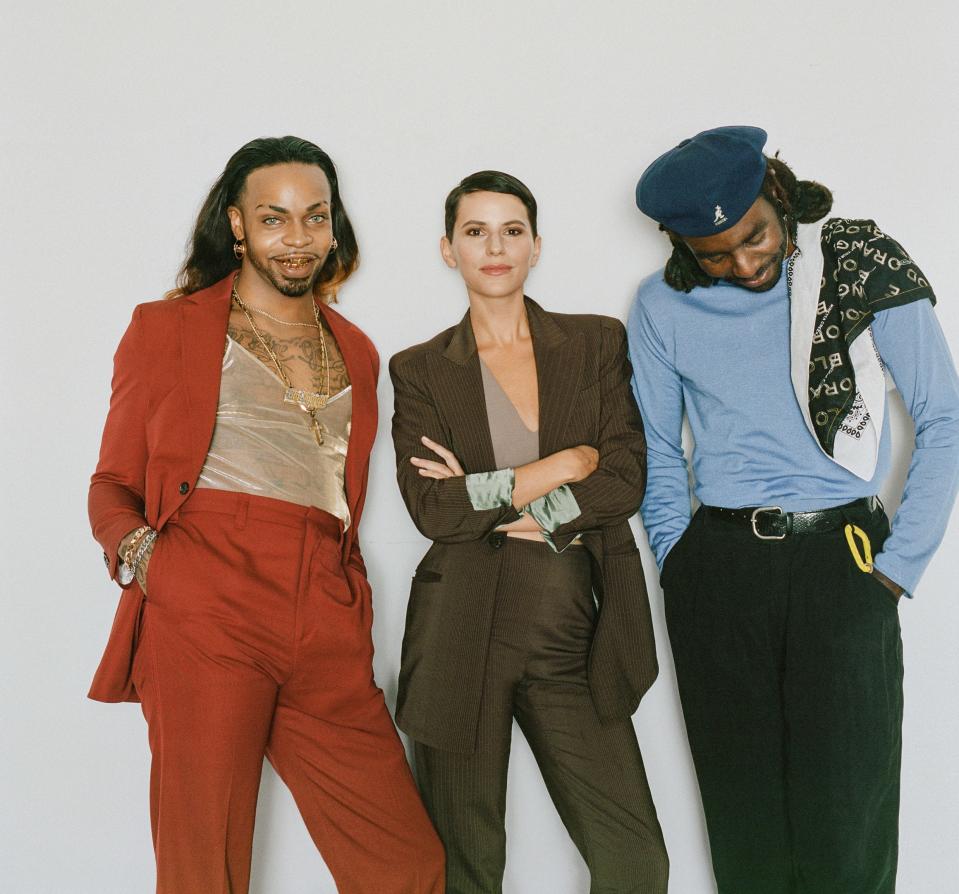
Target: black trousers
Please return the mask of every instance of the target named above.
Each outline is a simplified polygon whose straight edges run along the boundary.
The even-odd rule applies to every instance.
[[[514,715],[527,739],[560,816],[591,872],[591,894],[666,894],[668,859],[631,720],[601,726],[593,707],[587,684],[587,661],[597,614],[591,590],[590,559],[585,549],[574,546],[557,555],[547,545],[508,537],[497,592],[476,751],[470,755],[455,754],[415,743],[415,772],[423,800],[446,849],[448,894],[494,894],[501,891],[506,858],[505,799],[512,721]]]
[[[842,528],[828,533],[792,535],[781,541],[760,541],[746,528],[699,511],[666,560],[662,576],[668,625],[687,730],[705,810],[714,868],[720,894],[886,894],[895,891],[902,719],[902,650],[897,606],[891,592],[856,565]],[[867,532],[875,555],[889,532],[888,521],[881,508],[860,511],[847,519]]]

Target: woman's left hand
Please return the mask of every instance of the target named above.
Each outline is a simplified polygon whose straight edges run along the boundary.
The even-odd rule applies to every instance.
[[[443,462],[434,461],[411,457],[410,462],[418,469],[420,476],[436,479],[442,479],[461,476],[465,474],[457,459],[453,453],[443,446],[423,435],[421,443],[442,458]]]

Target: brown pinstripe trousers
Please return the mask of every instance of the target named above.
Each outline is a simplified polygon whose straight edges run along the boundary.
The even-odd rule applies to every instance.
[[[417,781],[425,803],[447,851],[447,894],[490,894],[501,891],[506,855],[505,800],[512,720],[514,715],[530,745],[551,796],[570,835],[590,869],[592,894],[659,894],[667,889],[668,859],[631,720],[627,719],[601,726],[592,703],[587,680],[587,665],[596,616],[591,586],[589,554],[576,545],[557,555],[545,544],[506,537],[486,667],[485,683],[475,752],[466,756],[414,743]]]

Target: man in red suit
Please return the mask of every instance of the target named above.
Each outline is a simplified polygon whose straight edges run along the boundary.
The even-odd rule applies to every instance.
[[[111,575],[123,588],[115,622],[89,696],[102,701],[141,701],[152,750],[151,809],[159,894],[241,894],[248,891],[255,806],[264,754],[291,789],[306,824],[342,892],[437,894],[443,890],[444,854],[416,793],[400,742],[372,674],[371,595],[357,538],[376,423],[377,353],[365,335],[326,305],[357,266],[358,250],[331,159],[312,142],[288,137],[253,140],[233,155],[203,205],[177,288],[167,299],[139,305],[116,353],[111,404],[89,497],[90,520]]]

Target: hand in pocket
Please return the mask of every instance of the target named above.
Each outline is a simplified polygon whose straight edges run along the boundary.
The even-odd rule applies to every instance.
[[[145,596],[147,593],[147,589],[148,569],[154,549],[155,549],[157,540],[155,539],[148,546],[137,567],[136,572],[136,580]]]

